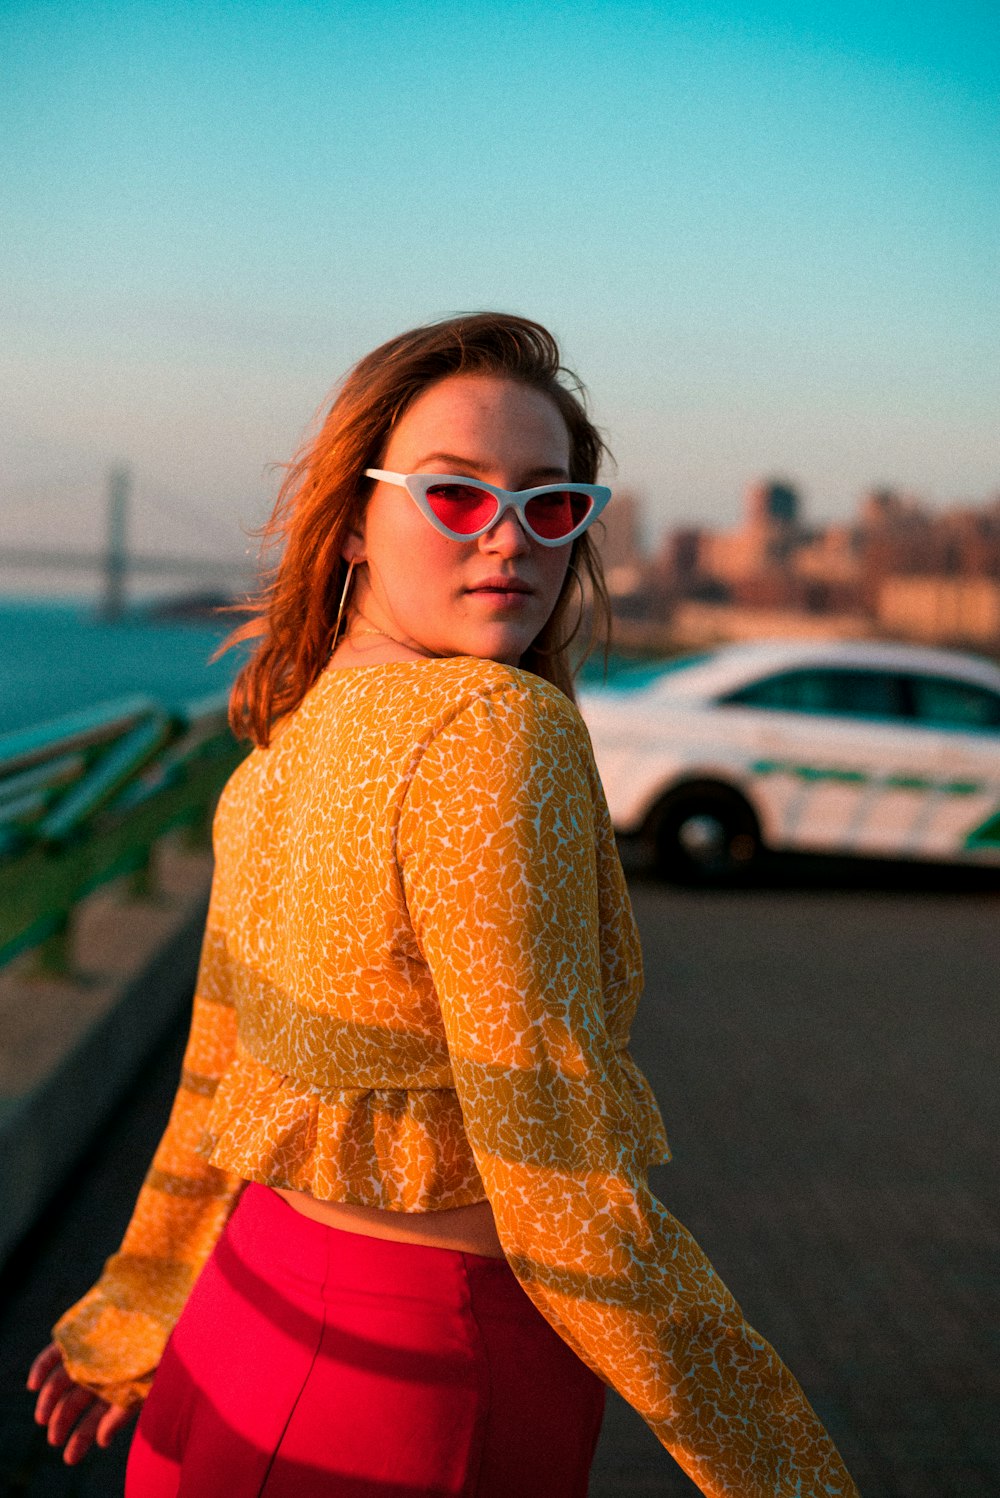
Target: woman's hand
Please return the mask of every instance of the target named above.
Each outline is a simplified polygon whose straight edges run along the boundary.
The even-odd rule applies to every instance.
[[[107,1447],[116,1433],[132,1419],[136,1411],[113,1405],[73,1381],[66,1371],[59,1347],[52,1342],[41,1352],[32,1365],[27,1380],[27,1389],[38,1393],[34,1416],[36,1423],[47,1426],[49,1445],[64,1446],[63,1461],[69,1465],[78,1464],[96,1440],[99,1447]]]

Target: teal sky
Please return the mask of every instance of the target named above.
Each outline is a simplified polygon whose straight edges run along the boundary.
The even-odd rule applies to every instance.
[[[746,481],[771,472],[797,481],[814,518],[843,518],[872,483],[898,485],[938,505],[1000,493],[996,432],[1000,398],[1000,12],[993,3],[685,3],[361,3],[22,3],[0,2],[0,282],[3,299],[0,539],[85,542],[99,535],[106,469],[129,462],[136,479],[136,545],[236,553],[241,528],[263,518],[276,483],[266,465],[288,457],[336,378],[369,347],[402,328],[453,311],[496,306],[539,318],[558,334],[618,458],[617,481],[645,497],[650,538],[674,522],[733,523]]]

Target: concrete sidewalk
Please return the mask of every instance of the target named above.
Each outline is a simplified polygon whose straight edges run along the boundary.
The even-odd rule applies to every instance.
[[[72,979],[34,977],[32,953],[0,970],[0,1266],[63,1184],[72,1168],[116,1110],[152,1049],[189,1002],[203,933],[212,866],[211,852],[188,850],[178,836],[163,839],[155,852],[151,897],[132,898],[127,879],[101,888],[79,906],[74,930]]]

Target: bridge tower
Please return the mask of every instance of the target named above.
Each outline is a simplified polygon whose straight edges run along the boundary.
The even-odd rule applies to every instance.
[[[125,590],[128,564],[126,539],[127,529],[127,515],[132,483],[130,471],[122,465],[111,469],[109,477],[107,523],[107,538],[104,569],[104,588],[101,612],[104,619],[115,620],[122,616],[125,606]]]

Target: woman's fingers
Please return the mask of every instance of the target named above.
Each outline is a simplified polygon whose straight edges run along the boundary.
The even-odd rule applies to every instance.
[[[132,1421],[137,1412],[136,1408],[128,1409],[111,1405],[102,1416],[98,1425],[96,1437],[98,1445],[102,1447],[108,1446],[117,1432]]]
[[[80,1461],[95,1443],[102,1448],[109,1446],[116,1432],[131,1421],[136,1411],[108,1405],[104,1400],[95,1397],[92,1405],[85,1412],[71,1432],[65,1444],[63,1459],[67,1465],[74,1465]]]
[[[107,1407],[103,1400],[95,1400],[69,1434],[65,1441],[63,1460],[67,1465],[74,1465],[84,1457],[94,1443],[102,1420],[107,1412]]]
[[[98,1407],[97,1418],[94,1422],[94,1433],[101,1415],[107,1407],[106,1402],[99,1399],[89,1391],[74,1384],[58,1403],[48,1421],[48,1440],[50,1445],[63,1446],[69,1439],[81,1417]],[[92,1433],[80,1452],[81,1456],[93,1441]]]
[[[41,1386],[34,1413],[35,1422],[47,1426],[58,1403],[74,1386],[61,1361],[52,1370]]]
[[[36,1358],[28,1374],[27,1387],[39,1395],[35,1409],[35,1422],[47,1426],[48,1443],[53,1446],[64,1446],[63,1460],[69,1465],[78,1463],[96,1441],[102,1447],[108,1446],[118,1430],[131,1421],[134,1411],[115,1406],[74,1382],[66,1372],[59,1347],[51,1343]]]
[[[26,1382],[27,1388],[31,1391],[35,1392],[39,1390],[50,1372],[56,1367],[62,1365],[62,1355],[59,1346],[53,1342],[47,1345],[39,1354],[31,1365]]]

